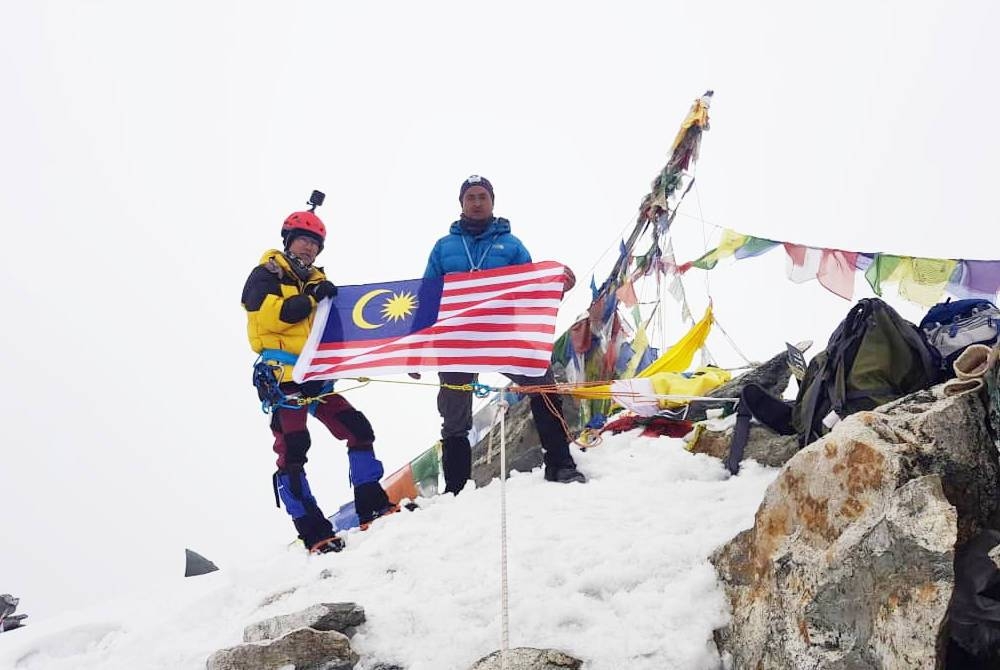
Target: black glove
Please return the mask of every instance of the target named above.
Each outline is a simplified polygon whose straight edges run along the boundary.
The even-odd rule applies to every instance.
[[[306,295],[313,297],[317,302],[325,298],[332,298],[336,297],[338,290],[336,286],[328,280],[324,280],[307,286],[305,290]]]

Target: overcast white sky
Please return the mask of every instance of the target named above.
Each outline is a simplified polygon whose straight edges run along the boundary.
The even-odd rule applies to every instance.
[[[587,303],[588,272],[630,223],[692,100],[709,87],[717,91],[696,182],[675,227],[681,261],[700,255],[712,230],[697,219],[764,237],[853,250],[945,257],[1000,258],[1000,228],[992,199],[998,180],[1000,97],[996,83],[1000,7],[990,2],[890,3],[623,3],[604,10],[571,3],[329,3],[63,1],[0,4],[0,223],[5,257],[0,269],[6,304],[0,334],[7,367],[0,405],[0,589],[21,596],[24,611],[48,617],[63,605],[135,588],[150,573],[177,574],[187,545],[219,561],[258,552],[292,532],[285,513],[272,507],[270,437],[249,383],[252,363],[239,296],[245,277],[264,249],[277,244],[280,222],[317,188],[328,194],[321,213],[331,233],[320,261],[337,284],[419,277],[431,246],[458,213],[457,186],[470,172],[486,175],[496,187],[496,213],[508,217],[535,258],[565,261],[581,278],[561,317],[567,324]],[[798,338],[824,341],[850,305],[815,284],[793,285],[784,278],[780,251],[689,276],[688,287],[696,312],[712,294],[721,323],[751,358],[765,358]],[[392,471],[437,438],[433,390],[374,385],[349,397],[375,424],[378,452]],[[317,431],[309,471],[321,504],[331,513],[348,495],[344,447]],[[712,350],[724,365],[740,361],[718,338]],[[923,313],[889,293],[890,301],[912,320]]]

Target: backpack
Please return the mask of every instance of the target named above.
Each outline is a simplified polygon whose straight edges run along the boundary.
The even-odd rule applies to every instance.
[[[929,345],[939,358],[943,380],[954,376],[953,363],[967,346],[974,344],[995,345],[1000,334],[1000,311],[991,301],[980,299],[969,299],[952,301],[949,297],[947,301],[934,305],[920,322],[920,327]]]
[[[877,298],[868,298],[855,304],[831,336],[826,349],[815,356],[810,362],[800,386],[792,413],[792,423],[803,447],[824,434],[839,420],[855,412],[872,409],[888,402],[936,383],[938,376],[936,361],[918,328],[904,319],[891,307]]]

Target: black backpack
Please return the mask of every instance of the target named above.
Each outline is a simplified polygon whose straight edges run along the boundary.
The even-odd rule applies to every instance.
[[[868,410],[936,383],[939,377],[936,362],[920,330],[913,324],[905,320],[891,307],[877,298],[861,299],[853,306],[831,336],[826,349],[811,360],[800,386],[792,414],[792,422],[803,446],[825,434],[837,421],[857,411]]]

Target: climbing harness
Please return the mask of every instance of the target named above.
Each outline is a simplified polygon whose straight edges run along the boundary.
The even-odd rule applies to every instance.
[[[261,402],[261,409],[267,415],[279,407],[291,407],[286,402],[287,397],[280,389],[280,379],[283,373],[282,365],[265,360],[261,355],[254,364],[252,381]]]

